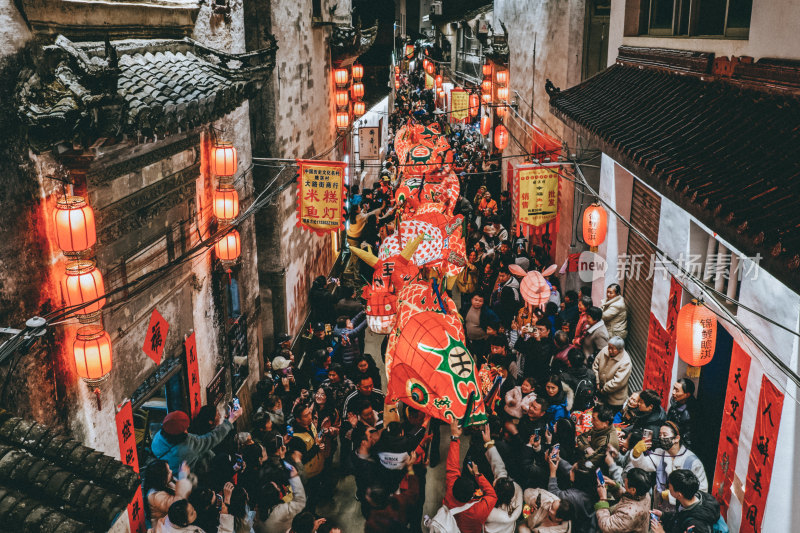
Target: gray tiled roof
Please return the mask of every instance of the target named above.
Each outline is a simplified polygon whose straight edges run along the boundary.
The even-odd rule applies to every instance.
[[[53,45],[44,47],[36,69],[29,69],[22,74],[17,89],[20,116],[27,125],[34,144],[46,149],[54,143],[81,140],[90,142],[99,137],[110,137],[124,134],[162,135],[213,121],[238,106],[269,74],[274,65],[276,46],[273,41],[266,49],[245,54],[228,54],[207,48],[188,38],[181,40],[129,40],[100,43],[73,43],[61,35]]]
[[[139,487],[140,479],[133,469],[112,458],[85,446],[57,430],[13,416],[0,410],[0,531],[36,531],[60,533],[72,533],[91,531],[107,531],[121,513],[125,513],[127,505]]]

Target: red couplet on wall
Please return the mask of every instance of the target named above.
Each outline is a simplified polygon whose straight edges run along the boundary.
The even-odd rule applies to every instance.
[[[654,314],[650,312],[650,318],[646,356],[643,389],[653,389],[661,395],[663,406],[667,407],[670,396],[670,385],[675,352],[670,350],[671,343],[669,334],[663,327]]]
[[[147,530],[145,520],[144,508],[142,491],[137,489],[132,500],[127,507],[129,519],[130,529],[131,533],[145,533]]]
[[[749,460],[747,476],[745,484],[740,533],[752,533],[761,532],[765,508],[770,486],[783,403],[784,396],[764,374],[762,381]]]
[[[202,406],[201,397],[201,391],[199,375],[199,368],[196,345],[195,333],[193,331],[185,340],[184,344],[185,350],[187,377],[190,399],[190,403],[191,417],[194,418],[197,414]]]
[[[116,423],[121,460],[123,464],[130,466],[138,473],[139,468],[132,412],[132,407],[129,400],[125,400],[123,403],[117,406]]]
[[[749,355],[735,342],[733,346],[726,392],[721,430],[713,482],[711,493],[719,501],[722,515],[727,519],[727,513],[731,498],[731,487],[734,477],[739,445],[739,439],[742,423],[742,413],[744,405],[751,359]]]
[[[154,361],[156,365],[160,364],[164,351],[166,339],[169,327],[168,323],[158,311],[154,309],[151,315],[143,347],[143,351]]]

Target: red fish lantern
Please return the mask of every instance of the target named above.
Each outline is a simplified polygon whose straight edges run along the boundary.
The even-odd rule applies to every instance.
[[[550,289],[545,278],[540,272],[534,270],[527,273],[520,284],[520,292],[526,303],[536,307],[542,306],[549,301],[550,293]]]
[[[676,328],[678,353],[681,359],[691,366],[703,366],[712,360],[715,349],[717,329],[717,319],[715,314],[700,301],[694,300],[682,307],[678,315]]]

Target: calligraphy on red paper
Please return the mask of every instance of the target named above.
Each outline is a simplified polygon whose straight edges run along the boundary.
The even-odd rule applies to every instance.
[[[184,344],[186,361],[187,381],[189,390],[191,417],[194,418],[197,414],[202,406],[201,395],[201,390],[199,374],[199,366],[196,345],[195,334],[193,331],[185,340]]]
[[[169,324],[158,311],[154,309],[149,323],[143,347],[143,351],[154,361],[156,365],[160,364],[164,352],[167,334],[169,329]]]

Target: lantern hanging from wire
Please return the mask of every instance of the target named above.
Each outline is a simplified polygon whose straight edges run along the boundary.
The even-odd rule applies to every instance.
[[[500,124],[495,128],[494,135],[494,141],[495,145],[499,151],[503,151],[507,147],[509,140],[509,135],[508,131],[504,125]]]
[[[435,76],[435,85],[438,87],[442,87],[443,81],[443,76],[440,74],[439,74]]]
[[[361,101],[356,101],[353,105],[353,112],[356,117],[360,117],[364,115],[365,113],[365,102]]]
[[[363,97],[365,93],[365,88],[363,83],[359,82],[353,84],[352,89],[354,98],[358,99]]]
[[[212,150],[212,168],[214,173],[218,176],[225,177],[229,177],[236,174],[238,162],[237,159],[237,150],[232,144],[224,141],[217,141]]]
[[[492,103],[492,96],[489,92],[488,94],[482,94],[481,99],[483,103],[487,105]]]
[[[344,88],[347,84],[349,80],[349,74],[347,68],[337,68],[334,72],[334,80],[336,85],[340,88]]]
[[[92,208],[85,202],[84,198],[77,196],[67,196],[58,200],[53,216],[55,228],[55,235],[56,243],[66,256],[78,256],[96,244],[96,227],[94,214]]]
[[[485,137],[490,133],[491,129],[491,118],[487,115],[483,115],[480,122],[480,130],[481,134]]]
[[[335,101],[337,108],[344,108],[348,106],[349,102],[349,94],[347,90],[337,90],[335,94]]]
[[[423,58],[423,71],[424,69],[427,73],[428,66],[430,62],[427,58]]]
[[[676,327],[677,347],[680,358],[691,366],[703,366],[711,361],[715,351],[717,328],[717,319],[714,313],[702,301],[695,300],[683,306],[678,314]]]
[[[338,130],[343,131],[347,129],[350,123],[350,117],[348,111],[338,111],[336,115],[336,126]]]
[[[488,77],[491,76],[492,72],[492,65],[491,63],[487,63],[482,66],[482,72],[484,77]]]
[[[503,104],[499,104],[495,109],[495,113],[496,112],[498,117],[502,118],[506,115],[507,107],[507,106]]]
[[[234,261],[239,257],[241,250],[240,236],[238,231],[234,229],[225,235],[218,241],[215,244],[215,251],[218,259],[225,261]]]
[[[508,82],[508,71],[506,70],[498,70],[495,75],[495,79],[498,85],[502,86],[506,86]]]
[[[487,78],[482,81],[481,86],[482,92],[485,94],[491,94],[492,90],[492,84],[491,80]]]
[[[474,93],[470,95],[469,106],[469,112],[470,116],[474,117],[478,115],[480,103],[480,97]]]
[[[597,247],[604,242],[607,233],[608,219],[607,213],[599,203],[594,203],[587,208],[584,212],[583,221],[583,236],[584,242],[591,247],[591,251],[597,251]]]
[[[72,347],[78,375],[87,382],[94,384],[104,380],[109,374],[112,368],[112,347],[110,337],[100,324],[93,324],[81,327],[77,330],[76,337]]]
[[[503,101],[507,101],[508,99],[509,91],[508,87],[498,87],[497,90],[497,94],[498,100]]]
[[[219,188],[213,192],[213,204],[212,202],[214,216],[221,221],[227,221],[235,219],[239,213],[239,199],[237,191],[232,188]]]
[[[92,321],[98,317],[107,299],[102,297],[105,293],[103,278],[94,261],[86,260],[69,261],[66,266],[66,277],[64,281],[64,297],[68,307],[81,307],[73,311],[81,322],[87,323]]]
[[[433,76],[436,70],[436,68],[435,64],[431,61],[429,61],[427,66],[425,70],[426,70],[427,74]]]
[[[354,81],[359,81],[363,78],[364,70],[363,66],[359,64],[353,64],[352,67],[352,77]]]

